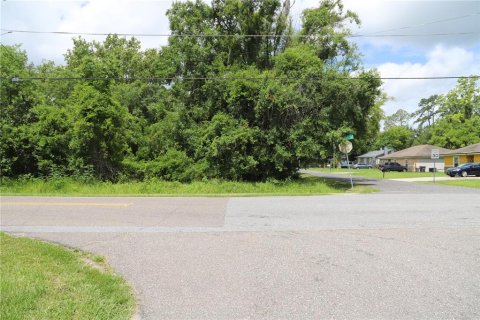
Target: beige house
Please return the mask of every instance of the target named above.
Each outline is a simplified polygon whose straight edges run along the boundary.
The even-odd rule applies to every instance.
[[[455,167],[461,165],[465,163],[474,162],[480,162],[480,142],[466,147],[450,151],[450,152],[446,153],[444,158],[445,168]]]
[[[396,162],[406,166],[409,169],[407,170],[412,172],[421,171],[429,172],[434,170],[434,167],[438,171],[443,171],[445,168],[443,157],[451,150],[431,145],[418,145],[405,149],[380,157],[381,162]],[[431,157],[432,149],[436,149],[439,151],[440,159],[432,160]]]

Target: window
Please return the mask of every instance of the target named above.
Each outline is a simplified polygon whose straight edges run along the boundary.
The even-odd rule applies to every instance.
[[[453,166],[456,167],[459,165],[459,157],[457,156],[453,156]]]
[[[474,156],[472,155],[467,155],[467,162],[474,162]]]

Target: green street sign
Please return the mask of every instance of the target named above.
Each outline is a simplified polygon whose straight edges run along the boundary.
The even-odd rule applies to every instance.
[[[353,140],[354,139],[354,135],[352,134],[350,134],[346,136],[345,139],[348,140]]]

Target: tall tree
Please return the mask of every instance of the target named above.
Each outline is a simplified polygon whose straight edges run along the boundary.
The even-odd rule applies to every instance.
[[[457,85],[440,99],[440,118],[429,132],[431,134],[430,143],[434,144],[447,148],[455,149],[479,142],[480,142],[480,78],[473,78],[467,79],[458,79]]]
[[[126,138],[126,126],[128,115],[126,108],[121,106],[108,95],[99,91],[91,85],[85,84],[77,85],[71,97],[71,105],[70,109],[72,127],[69,132],[71,139],[69,145],[72,152],[71,163],[72,170],[78,170],[80,173],[91,170],[98,178],[112,180],[116,178],[121,168],[121,163],[127,151]]]
[[[38,102],[36,83],[25,79],[36,75],[32,65],[28,64],[28,58],[25,52],[21,50],[19,46],[7,46],[2,44],[0,47],[0,55],[1,59],[0,68],[0,124],[1,128],[0,141],[0,170],[2,175],[14,175],[31,173],[35,173],[37,169],[33,151],[34,147],[31,133],[29,129],[31,123],[35,122],[35,114],[31,111]]]
[[[477,78],[462,78],[458,80],[456,87],[449,91],[442,99],[441,104],[440,112],[442,116],[445,116],[453,114],[462,114],[464,119],[468,119],[474,116],[480,115],[480,78],[476,77]]]
[[[356,47],[354,43],[348,41],[348,36],[351,35],[350,25],[360,25],[360,20],[357,14],[349,10],[345,10],[341,0],[325,0],[320,2],[319,7],[305,10],[302,16],[302,29],[300,33],[300,41],[309,44],[314,47],[318,57],[324,61],[337,64],[348,70],[355,70],[360,66],[360,62]]]
[[[408,126],[409,122],[411,118],[412,117],[410,113],[403,109],[398,109],[395,113],[389,116],[385,116],[384,121],[384,128],[387,129],[391,128],[395,126]]]
[[[350,11],[345,12],[340,1],[322,1],[319,8],[304,12],[304,25],[296,42],[285,41],[277,43],[267,37],[252,40],[251,35],[262,34],[288,35],[291,31],[288,21],[289,2],[252,0],[246,1],[225,0],[212,2],[212,7],[200,1],[177,3],[169,12],[173,37],[167,50],[178,53],[173,60],[178,66],[176,74],[179,78],[174,83],[174,93],[185,106],[184,111],[193,122],[190,127],[202,127],[204,121],[211,121],[220,113],[244,120],[244,130],[254,132],[255,139],[245,139],[254,161],[244,161],[254,166],[238,178],[263,179],[269,176],[288,177],[296,172],[300,163],[305,163],[326,156],[326,132],[347,127],[361,139],[378,131],[378,105],[380,95],[378,74],[361,70],[355,46],[348,42],[348,22],[358,23],[358,17]],[[191,37],[198,33],[212,35],[220,34],[237,35],[234,37]],[[191,146],[188,153],[201,162],[201,157],[196,146]],[[349,79],[351,70],[358,70],[357,79]],[[220,135],[231,135],[224,130],[234,130],[227,125]],[[231,81],[220,81],[223,78],[239,79]]]
[[[394,150],[401,150],[406,148],[411,147],[414,140],[414,131],[406,126],[392,126],[379,134],[377,141],[377,149],[387,147]]]
[[[31,172],[47,175],[54,173],[91,173],[99,178],[115,180],[121,173],[139,179],[157,176],[164,179],[186,181],[203,177],[242,180],[260,180],[295,176],[300,166],[330,156],[334,133],[354,133],[359,145],[365,147],[377,134],[382,97],[378,72],[362,70],[357,48],[348,41],[348,24],[360,22],[354,13],[344,10],[341,1],[324,0],[318,8],[307,10],[303,16],[304,26],[297,33],[291,28],[290,0],[214,0],[210,2],[197,0],[174,3],[168,13],[172,34],[166,47],[142,52],[139,41],[111,35],[102,42],[74,38],[74,47],[66,53],[66,67],[60,67],[47,63],[30,70],[22,53],[17,55],[23,72],[76,80],[62,81],[27,82],[34,85],[14,93],[8,109],[12,132],[5,136],[13,139],[30,158],[15,167],[16,159],[6,164],[12,174]],[[9,158],[19,153],[16,147],[8,147]],[[31,89],[24,100],[17,97]],[[24,106],[12,107],[21,102]]]
[[[439,104],[442,97],[438,95],[433,95],[428,98],[422,98],[418,105],[419,109],[410,115],[415,119],[414,123],[418,124],[420,128],[427,126],[429,127],[435,123],[436,117],[439,111]]]
[[[431,127],[429,131],[430,135],[429,143],[435,145],[450,149],[456,149],[480,142],[480,116],[475,116],[469,119],[464,119],[462,114],[455,114],[444,117],[437,121],[435,126]]]

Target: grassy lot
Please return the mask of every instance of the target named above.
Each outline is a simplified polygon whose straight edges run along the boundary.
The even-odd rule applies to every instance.
[[[101,257],[97,257],[51,244],[27,238],[18,238],[10,236],[4,233],[0,233],[1,278],[0,276],[1,302],[0,319],[131,319],[135,306],[134,298],[129,287],[122,278],[112,273]]]
[[[209,181],[200,181],[189,183],[169,182],[157,180],[152,180],[141,182],[115,183],[96,181],[79,181],[72,178],[58,178],[49,180],[43,179],[4,179],[0,191],[4,195],[58,195],[69,196],[111,195],[122,196],[126,195],[135,196],[144,196],[148,195],[157,196],[250,196],[273,195],[312,195],[338,193],[351,191],[349,183],[342,183],[322,178],[305,175],[297,179],[288,181],[246,182],[237,182],[213,180]],[[372,192],[377,190],[366,186],[356,186],[352,192]]]
[[[473,188],[480,188],[480,179],[456,179],[452,178],[452,180],[442,181],[438,181],[435,183],[440,184],[441,184],[453,186],[457,186]]]
[[[322,168],[311,168],[308,170],[312,170],[326,173],[330,173],[349,174],[351,171],[353,176],[359,176],[368,178],[381,179],[383,178],[383,173],[378,169],[372,168],[374,169],[331,169],[333,170]],[[385,179],[415,178],[424,177],[433,177],[433,173],[427,172],[385,172]],[[442,176],[445,174],[442,172],[437,172],[435,176]]]

